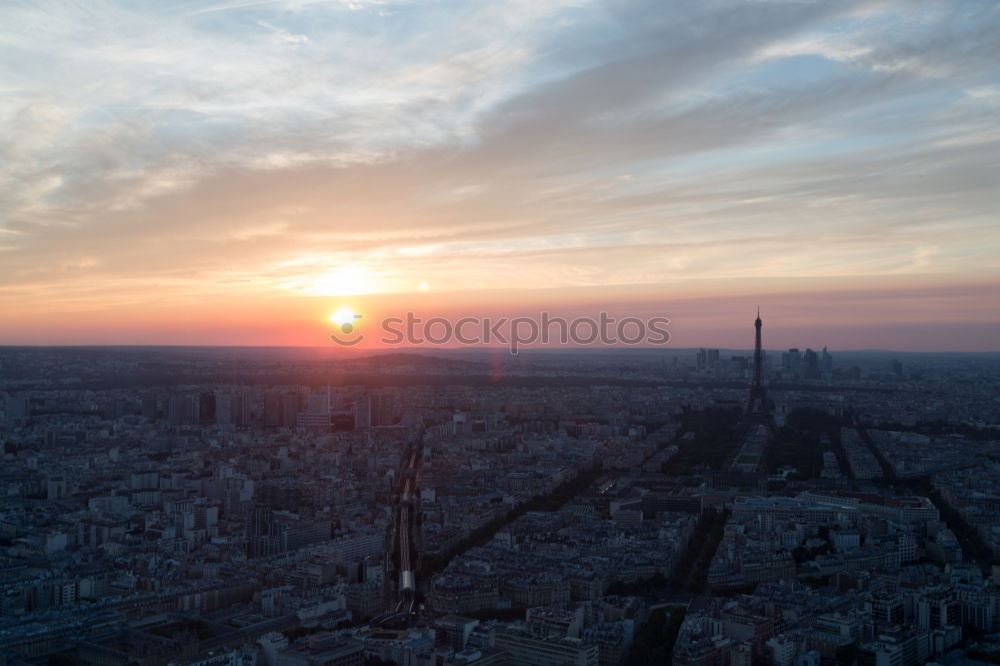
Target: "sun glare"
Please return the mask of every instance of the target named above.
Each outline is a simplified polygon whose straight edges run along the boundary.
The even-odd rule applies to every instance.
[[[313,294],[327,296],[349,296],[368,293],[375,291],[375,282],[368,270],[360,266],[345,266],[338,269],[313,277],[308,291]]]
[[[357,316],[355,312],[351,309],[346,307],[343,307],[334,312],[328,319],[335,324],[342,326],[349,323],[353,324]]]

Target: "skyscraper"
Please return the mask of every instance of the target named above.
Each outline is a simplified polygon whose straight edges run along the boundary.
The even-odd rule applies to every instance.
[[[214,392],[203,392],[198,397],[198,422],[202,424],[207,424],[215,422],[216,418],[216,398]]]
[[[380,426],[390,426],[394,424],[395,420],[394,398],[392,394],[386,393],[374,395],[372,409],[373,425]]]
[[[300,410],[300,396],[296,393],[282,395],[281,403],[282,425],[286,427],[295,427],[297,423],[297,416]]]
[[[216,422],[221,425],[246,426],[250,424],[250,413],[249,396],[245,394],[235,393],[222,393],[216,396]]]
[[[803,377],[806,379],[819,379],[820,375],[820,369],[819,356],[814,350],[807,348],[803,356]]]
[[[371,395],[365,395],[358,400],[355,404],[354,410],[355,422],[355,430],[365,430],[373,425],[373,401]]]
[[[356,402],[354,411],[355,419],[355,430],[363,430],[371,427],[390,426],[395,423],[395,407],[394,396],[390,393],[372,393],[362,397]]]
[[[167,418],[172,425],[188,425],[197,424],[199,415],[199,396],[187,393],[175,393],[170,395],[168,403]]]
[[[801,355],[798,348],[791,348],[782,354],[782,378],[797,379],[800,375]]]

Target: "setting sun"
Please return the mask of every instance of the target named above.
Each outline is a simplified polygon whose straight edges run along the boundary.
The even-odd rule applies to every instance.
[[[353,323],[359,316],[351,308],[343,307],[333,313],[328,319],[335,324],[342,326],[349,323]]]

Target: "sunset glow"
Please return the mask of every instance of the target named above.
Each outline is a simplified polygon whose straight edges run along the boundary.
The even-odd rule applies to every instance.
[[[290,288],[305,294],[319,296],[350,296],[371,293],[378,290],[378,285],[367,269],[361,266],[345,266],[322,274],[305,276],[303,283],[293,283]]]
[[[459,317],[470,308],[504,310],[641,308],[672,318],[678,339],[694,345],[746,320],[747,308],[761,302],[777,328],[826,330],[825,342],[837,348],[999,349],[1000,327],[999,77],[993,49],[1000,19],[985,3],[739,3],[549,2],[527,3],[294,2],[85,4],[52,1],[5,4],[0,10],[3,163],[0,167],[0,343],[327,344],[322,328],[334,298],[365,297],[388,314],[416,307]],[[735,333],[714,343],[746,346]]]
[[[344,307],[339,309],[327,318],[332,322],[341,326],[348,324],[353,324],[357,316],[355,312],[349,308]]]

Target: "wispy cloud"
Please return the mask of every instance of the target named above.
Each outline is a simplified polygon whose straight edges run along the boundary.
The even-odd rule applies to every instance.
[[[637,0],[465,3],[288,0],[205,3],[180,1],[144,7],[111,0],[84,3],[41,0],[0,6],[0,262],[0,302],[8,312],[66,303],[142,303],[144,289],[178,295],[309,292],[309,279],[347,264],[368,266],[386,292],[406,292],[429,280],[438,292],[507,288],[667,287],[700,279],[739,281],[756,276],[841,280],[856,277],[945,275],[999,281],[1000,136],[995,125],[1000,86],[1000,8],[979,2],[721,2]]]

